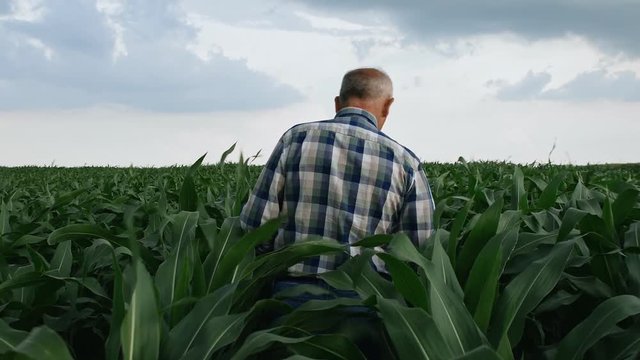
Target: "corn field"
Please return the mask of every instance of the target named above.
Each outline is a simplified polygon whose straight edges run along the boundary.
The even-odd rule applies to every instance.
[[[0,168],[0,359],[363,359],[368,356],[359,339],[367,337],[382,348],[381,359],[634,359],[640,357],[640,165],[594,165],[586,166],[520,165],[493,162],[442,164],[424,164],[436,202],[435,231],[425,248],[416,249],[404,234],[373,235],[351,245],[365,248],[361,255],[351,258],[337,270],[321,274],[322,280],[337,289],[357,291],[359,299],[335,297],[310,301],[295,309],[284,301],[301,293],[324,294],[327,289],[313,285],[304,285],[271,295],[271,284],[291,265],[309,257],[347,251],[345,246],[329,239],[313,239],[259,256],[254,249],[272,238],[281,224],[277,218],[251,233],[243,234],[237,218],[261,169],[241,157],[237,164],[224,163],[232,146],[215,165],[202,165],[204,155],[190,167],[150,168]],[[375,255],[385,262],[389,277],[376,273],[370,263]],[[379,332],[358,325],[364,321],[379,325]]]

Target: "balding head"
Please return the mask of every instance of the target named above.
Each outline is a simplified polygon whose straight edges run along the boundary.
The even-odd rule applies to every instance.
[[[362,68],[352,70],[346,73],[343,78],[340,91],[340,101],[346,103],[353,98],[365,100],[371,100],[383,98],[389,98],[393,96],[393,91],[391,79],[384,71],[373,68]]]
[[[336,112],[345,107],[357,107],[365,110],[373,114],[376,118],[378,124],[378,128],[381,129],[388,115],[390,106],[393,101],[393,89],[391,80],[385,72],[379,69],[371,68],[361,68],[348,71],[343,78],[339,96],[335,97]]]

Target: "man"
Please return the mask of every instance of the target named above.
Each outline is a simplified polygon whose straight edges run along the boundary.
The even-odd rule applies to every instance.
[[[359,68],[344,74],[339,96],[335,98],[335,119],[299,124],[288,130],[281,138],[263,170],[254,189],[241,213],[241,226],[246,230],[254,229],[268,220],[284,215],[285,221],[271,245],[274,250],[314,235],[334,239],[345,244],[351,244],[369,235],[405,232],[417,246],[422,245],[431,233],[434,206],[427,178],[421,169],[419,159],[409,150],[385,135],[382,131],[394,99],[391,79],[383,71],[372,68]],[[292,266],[289,270],[292,275],[316,274],[334,269],[346,260],[346,256],[320,256]],[[350,256],[357,255],[361,249],[357,247],[350,247]],[[379,270],[384,271],[383,264],[375,263]]]

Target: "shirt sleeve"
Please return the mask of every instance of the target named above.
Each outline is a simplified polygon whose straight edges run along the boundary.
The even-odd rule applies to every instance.
[[[404,199],[404,203],[400,217],[398,230],[405,233],[417,247],[421,247],[431,235],[433,231],[433,215],[435,207],[428,181],[423,171],[419,168],[414,171],[412,180]]]
[[[284,182],[285,182],[284,171],[285,148],[283,140],[280,139],[260,175],[254,188],[242,210],[240,217],[240,223],[242,228],[246,231],[252,230],[260,226],[269,220],[278,217],[282,206]]]

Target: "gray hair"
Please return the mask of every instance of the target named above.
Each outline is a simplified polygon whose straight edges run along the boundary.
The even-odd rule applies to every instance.
[[[346,103],[350,98],[369,99],[377,99],[385,97],[392,97],[393,91],[391,79],[384,71],[374,68],[360,68],[349,71],[345,74],[342,81],[339,97],[342,103]]]

